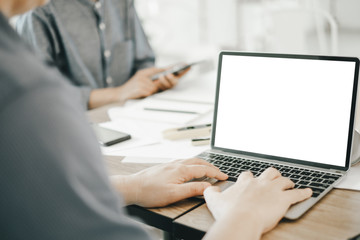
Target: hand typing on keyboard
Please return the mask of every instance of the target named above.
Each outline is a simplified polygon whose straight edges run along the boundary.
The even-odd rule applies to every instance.
[[[123,195],[127,204],[135,204],[146,207],[159,207],[167,205],[186,198],[202,195],[204,190],[212,184],[205,182],[188,182],[195,178],[207,177],[220,180],[225,180],[229,177],[227,175],[219,171],[219,169],[211,164],[201,159],[195,158],[191,159],[183,160],[178,160],[163,164],[160,164],[146,169],[135,174],[124,176],[117,175],[111,177],[112,183]]]
[[[230,156],[226,156],[218,154],[210,153],[204,153],[199,156],[202,158],[213,164],[229,176],[228,180],[234,182],[235,182],[241,173],[247,171],[251,171],[254,176],[258,177],[266,168],[272,167],[280,171],[280,172],[283,177],[287,177],[295,183],[294,188],[310,188],[314,191],[312,197],[317,197],[339,178],[341,175],[319,171],[311,169],[292,166],[276,163],[260,161],[252,159]]]
[[[222,236],[216,236],[212,235],[210,239],[215,239],[218,237],[222,239],[258,239],[264,233],[275,227],[280,220],[285,214],[290,205],[306,199],[310,197],[312,193],[312,189],[293,189],[295,185],[289,178],[282,177],[280,172],[273,168],[268,168],[257,178],[249,171],[241,173],[236,183],[221,193],[219,188],[213,186],[206,189],[204,195],[208,207],[214,217],[217,221],[209,232],[216,231],[217,228],[229,228],[229,236],[224,236],[224,231],[222,231]]]

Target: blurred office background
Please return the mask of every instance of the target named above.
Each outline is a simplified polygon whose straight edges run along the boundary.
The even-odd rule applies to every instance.
[[[189,61],[202,58],[215,58],[219,50],[230,50],[293,53],[360,56],[360,4],[360,0],[180,0],[134,0],[137,10],[150,41],[158,57],[158,65],[180,60]]]
[[[196,59],[211,58],[215,59],[220,50],[256,51],[265,52],[294,53],[355,56],[360,58],[360,0],[133,0],[146,33],[158,59],[157,65],[162,65],[181,60],[190,61]],[[11,22],[15,25],[16,16]]]
[[[182,61],[187,62],[204,59],[211,60],[209,64],[201,65],[189,73],[182,82],[196,78],[206,72],[215,72],[218,52],[222,50],[254,51],[265,52],[312,54],[353,56],[360,58],[360,0],[133,0],[146,33],[157,57],[157,65],[162,67]],[[360,128],[360,107],[357,112],[358,128]],[[210,79],[215,83],[215,75],[211,75]],[[13,25],[16,20],[16,16],[12,21]]]

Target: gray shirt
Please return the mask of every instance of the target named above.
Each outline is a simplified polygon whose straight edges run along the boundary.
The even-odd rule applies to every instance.
[[[148,235],[131,220],[125,216],[121,205],[121,201],[110,185],[102,160],[98,144],[84,114],[81,104],[73,99],[77,98],[77,90],[65,81],[59,72],[55,69],[50,69],[40,62],[30,50],[21,41],[14,30],[9,26],[6,20],[0,13],[0,142],[0,239],[102,239],[107,240],[114,239],[149,239]]]
[[[101,88],[120,86],[126,82],[137,70],[154,66],[154,54],[148,42],[134,8],[133,0],[100,0],[96,3],[89,0],[52,0],[49,4],[21,16],[17,22],[17,31],[51,63],[55,65],[81,92],[83,104],[87,106],[91,90]]]

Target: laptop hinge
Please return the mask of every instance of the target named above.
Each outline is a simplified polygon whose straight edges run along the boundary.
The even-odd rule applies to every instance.
[[[346,173],[346,171],[342,171],[337,169],[330,169],[330,171],[335,173],[342,174]]]

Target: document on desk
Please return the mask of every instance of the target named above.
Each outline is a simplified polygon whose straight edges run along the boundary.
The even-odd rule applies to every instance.
[[[105,155],[110,155],[125,156],[120,154],[123,150],[135,148],[142,146],[154,144],[160,142],[160,134],[155,134],[147,135],[142,132],[142,125],[130,120],[123,119],[117,122],[109,122],[101,123],[100,126],[113,130],[130,133],[131,139],[119,143],[111,146],[105,147],[101,147],[102,153]]]
[[[351,167],[347,175],[343,179],[343,180],[336,185],[335,188],[344,189],[355,190],[360,191],[360,163],[355,164],[357,165],[351,166]]]
[[[213,104],[201,103],[194,103],[169,100],[157,99],[150,97],[142,100],[132,101],[132,104],[128,104],[123,107],[119,107],[111,108],[108,112],[110,119],[115,120],[126,118],[144,120],[149,121],[160,122],[179,125],[186,124],[197,119],[213,110]]]
[[[210,148],[210,145],[196,146],[192,146],[190,139],[186,139],[182,140],[178,140],[174,141],[167,140],[163,140],[159,143],[138,147],[136,148],[126,149],[120,152],[115,152],[111,155],[116,156],[141,157],[148,158],[152,158],[175,159],[182,159],[191,158]]]
[[[122,161],[122,163],[164,163],[169,162],[174,160],[176,160],[172,158],[168,158],[150,157],[146,157],[130,156],[126,156]]]
[[[125,131],[131,134],[135,138],[109,147],[102,147],[102,151],[104,155],[119,156],[123,156],[127,157],[122,162],[145,163],[160,163],[169,161],[175,159],[191,158],[210,148],[210,145],[198,146],[192,146],[191,139],[185,139],[173,141],[164,139],[162,137],[162,131],[170,127],[174,127],[175,126],[162,123],[158,123],[146,121],[121,119],[117,121],[102,123],[101,126],[114,130]]]

